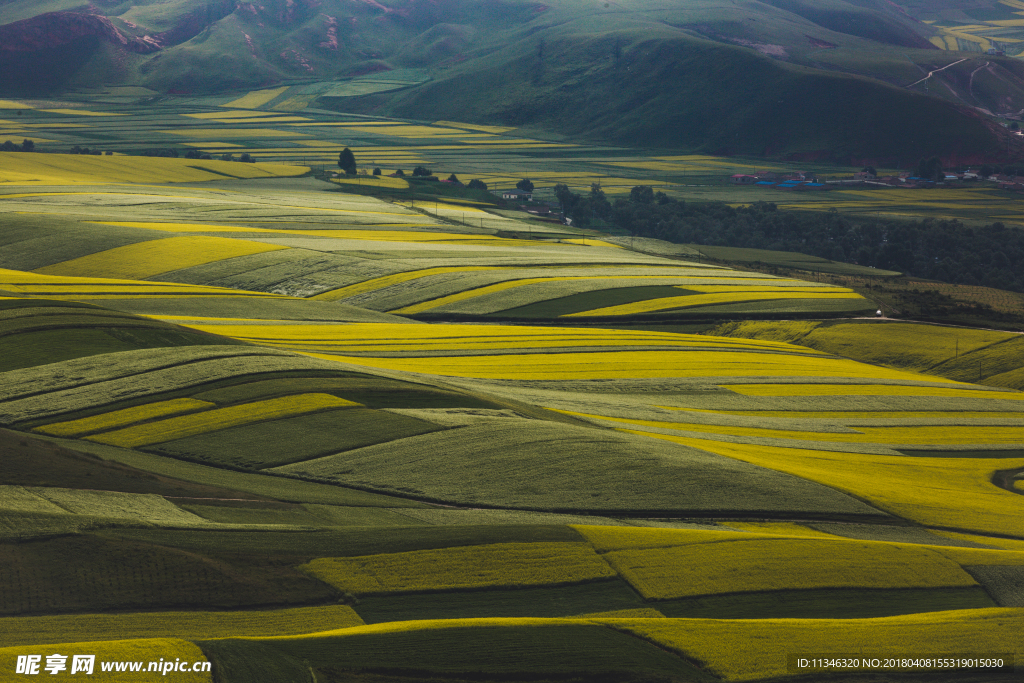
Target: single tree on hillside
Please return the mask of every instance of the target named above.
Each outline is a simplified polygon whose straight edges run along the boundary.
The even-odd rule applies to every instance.
[[[412,175],[419,177],[431,176],[432,174],[431,170],[425,167],[419,166],[414,168]]]
[[[35,144],[33,140],[24,139],[21,148],[21,152],[35,152]]]
[[[468,189],[481,190],[487,191],[488,187],[484,182],[478,179],[471,179],[468,185]]]
[[[0,151],[9,152],[18,151],[19,149],[17,145],[10,140],[6,140],[0,147]]]
[[[631,189],[629,200],[632,202],[642,204],[652,204],[654,201],[654,193],[651,186],[636,186]]]
[[[372,175],[376,176],[380,176],[382,173],[381,169],[378,167],[379,168],[374,168],[372,172]]]
[[[240,157],[240,161],[246,163],[255,163],[256,160],[248,153],[243,153]]]
[[[348,175],[355,175],[357,172],[357,167],[354,155],[350,149],[346,147],[339,154],[338,166]]]
[[[461,184],[459,180],[456,175],[456,174],[453,173],[447,178],[448,182],[455,183],[459,183]]]
[[[516,185],[517,188],[525,192],[532,193],[534,189],[534,185],[529,179],[525,179],[520,180]]]

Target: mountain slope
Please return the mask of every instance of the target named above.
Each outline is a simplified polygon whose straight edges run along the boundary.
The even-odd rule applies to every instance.
[[[807,153],[845,156],[899,156],[985,154],[1004,147],[997,129],[976,116],[1024,109],[1024,69],[1013,59],[952,53],[939,49],[950,29],[914,18],[915,9],[880,0],[764,0],[725,4],[708,0],[593,2],[589,0],[482,0],[269,0],[259,3],[206,0],[199,2],[109,2],[75,7],[73,0],[35,3],[0,2],[0,96],[51,95],[86,86],[132,84],[167,93],[211,93],[299,81],[312,84],[299,109],[324,94],[319,105],[344,110],[537,126],[563,133],[651,145],[754,154]],[[338,80],[401,69],[422,69],[428,82],[364,97],[331,97],[330,89]],[[32,15],[32,5],[49,12]]]

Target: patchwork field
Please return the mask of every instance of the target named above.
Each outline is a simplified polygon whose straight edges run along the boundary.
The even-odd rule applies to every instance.
[[[77,170],[77,157],[39,154],[55,164],[41,180],[0,187],[0,614],[0,668],[8,673],[29,655],[96,654],[99,661],[206,661],[212,668],[179,677],[213,681],[572,680],[766,680],[792,675],[787,657],[792,652],[1023,656],[1019,638],[1023,606],[1016,586],[1024,566],[1024,410],[1017,334],[859,319],[877,304],[847,288],[645,253],[562,226],[534,223],[485,204],[396,200],[342,191],[350,186],[224,161],[268,176],[171,179],[195,160],[95,156],[104,164],[135,158],[139,182]],[[270,88],[182,118],[182,130],[232,130],[273,117],[301,93]],[[510,133],[449,122],[403,124],[361,121],[359,135],[501,138]],[[1005,668],[977,673],[1002,681],[1020,673]],[[933,666],[928,680],[956,680]],[[277,123],[305,133],[307,120]]]

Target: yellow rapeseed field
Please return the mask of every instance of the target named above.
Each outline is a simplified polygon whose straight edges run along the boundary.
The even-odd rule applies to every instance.
[[[575,317],[633,315],[667,310],[716,304],[799,299],[864,299],[860,294],[838,288],[833,291],[823,291],[800,287],[770,288],[752,290],[688,295],[651,299],[639,302],[606,307],[575,313],[567,314],[559,317]]]
[[[331,409],[355,406],[360,404],[326,394],[312,393],[277,398],[205,411],[201,413],[169,418],[87,437],[92,441],[130,448],[168,441],[235,426]]]
[[[955,587],[976,585],[975,580],[957,564],[927,549],[865,541],[778,537],[767,539],[739,540],[663,548],[632,549],[609,552],[603,558],[646,599],[669,599],[694,596],[789,589]]]
[[[274,117],[278,115],[273,112],[260,111],[256,110],[244,111],[221,111],[186,114],[182,116],[199,119],[213,119],[218,120],[263,117]]]
[[[151,157],[54,154],[35,154],[0,151],[0,185],[32,185],[37,186],[86,184],[91,185],[117,183],[167,183],[223,180],[225,175],[242,178],[299,176],[308,171],[308,167],[266,163],[244,163],[213,160],[195,160]]]
[[[186,128],[162,130],[158,132],[192,138],[216,138],[223,137],[231,139],[278,138],[290,138],[301,137],[306,134],[293,131],[264,128]]]
[[[850,428],[860,433],[849,433],[803,430],[790,430],[734,425],[721,425],[644,420],[604,416],[565,411],[558,411],[580,417],[662,429],[725,435],[778,439],[786,439],[846,443],[871,443],[905,445],[962,445],[1002,443],[1024,443],[1024,423],[1014,426],[968,425],[946,426],[900,426],[870,427],[858,426]]]
[[[389,352],[402,350],[423,351],[449,350],[455,352],[484,349],[510,350],[517,354],[529,354],[535,350],[541,352],[550,347],[599,348],[605,346],[676,346],[682,349],[737,350],[760,351],[783,357],[805,351],[799,347],[779,343],[754,340],[714,338],[708,336],[636,331],[494,325],[418,325],[378,323],[334,324],[289,323],[285,324],[239,324],[231,319],[211,319],[189,327],[266,345],[277,345],[289,348],[298,345],[311,349],[319,348],[330,351]]]
[[[803,525],[791,522],[730,522],[726,524],[731,528],[758,534],[775,534],[785,536],[795,536],[828,539],[834,539],[839,538],[833,534],[826,533]]]
[[[864,454],[730,443],[679,436],[632,432],[681,444],[805,478],[856,496],[881,509],[926,525],[984,533],[1024,535],[1024,498],[995,486],[990,479],[996,470],[1024,467],[1024,458],[990,458],[914,457]]]
[[[432,124],[436,126],[474,130],[498,134],[516,129],[513,127],[509,127],[486,125],[461,123],[449,121],[437,121]]]
[[[119,116],[126,116],[129,114],[106,112],[100,112],[89,110],[62,108],[57,108],[55,109],[40,109],[39,111],[58,114],[84,116],[102,117]]]
[[[616,574],[587,543],[540,542],[536,543],[508,543],[353,557],[315,559],[299,568],[340,589],[361,595],[463,589],[487,587],[511,587],[561,584],[613,578]]]
[[[284,93],[288,89],[288,85],[279,88],[254,91],[250,92],[244,96],[219,106],[242,109],[254,109],[263,106]]]
[[[409,187],[409,182],[401,178],[394,178],[387,175],[381,175],[379,176],[350,176],[333,178],[332,182],[343,184],[348,184],[371,187],[378,187],[396,189],[405,189]]]
[[[644,527],[586,525],[572,524],[572,528],[579,532],[599,552],[605,552],[630,549],[668,547],[755,538],[768,538],[765,533],[757,536],[728,529],[702,530]]]
[[[0,269],[0,288],[8,291],[63,300],[89,298],[131,298],[143,296],[176,296],[185,297],[205,295],[286,298],[280,295],[208,286],[161,282],[150,282],[122,279],[44,275],[39,273]]]
[[[503,268],[494,266],[465,266],[461,267],[438,267],[412,271],[374,278],[360,283],[343,287],[316,295],[311,298],[322,300],[333,301],[376,290],[428,276],[445,273],[478,271],[487,270],[497,270]]]
[[[879,384],[852,385],[846,384],[790,384],[730,384],[727,388],[736,393],[748,396],[916,396],[966,398],[983,398],[1003,400],[1024,400],[1024,392],[1010,391],[991,391],[973,388],[969,385],[945,387],[907,386]],[[918,379],[927,379],[926,375],[918,375]],[[930,378],[938,382],[940,378]]]
[[[970,653],[974,656],[1001,653],[1015,654],[1018,659],[1024,654],[1020,634],[1024,628],[1024,608],[991,608],[917,614],[867,619],[775,619],[741,620],[681,619],[605,620],[608,625],[654,641],[703,663],[714,673],[728,680],[751,680],[786,676],[788,655],[796,653],[802,654],[898,657]]]
[[[725,377],[810,377],[862,379],[872,381],[937,380],[927,376],[866,365],[847,360],[767,353],[753,354],[728,351],[640,351],[543,354],[520,353],[511,355],[434,358],[377,358],[342,356],[317,356],[372,367],[449,376],[491,379],[558,380],[579,379]]]
[[[191,413],[216,406],[212,403],[188,398],[179,398],[113,411],[90,417],[50,424],[35,428],[34,431],[55,436],[70,437],[97,431],[107,431],[151,419],[185,413]]]
[[[34,270],[40,274],[82,277],[107,277],[131,279],[141,279],[180,269],[240,256],[284,249],[288,247],[257,242],[209,236],[188,236],[153,240],[115,248]]]

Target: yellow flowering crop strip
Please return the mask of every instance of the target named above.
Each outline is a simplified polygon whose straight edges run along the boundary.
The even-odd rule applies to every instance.
[[[155,418],[194,412],[215,407],[214,403],[187,398],[179,398],[110,412],[95,416],[51,424],[35,428],[33,431],[60,437],[73,437],[93,432],[107,431]]]
[[[785,536],[796,536],[835,540],[841,537],[814,529],[803,525],[791,522],[735,522],[729,521],[728,527],[757,534],[775,534]]]
[[[1024,467],[1024,458],[990,458],[914,457],[865,454],[731,443],[679,436],[624,430],[689,446],[764,467],[792,474],[856,496],[886,511],[927,525],[983,533],[1024,535],[1024,498],[995,486],[990,479],[996,470]]]
[[[726,294],[684,295],[677,297],[666,297],[565,315],[560,317],[603,315],[621,315],[673,308],[680,308],[689,305],[703,305],[728,301],[747,301],[749,296],[758,299],[826,298],[835,298],[830,294],[816,293],[817,289],[799,287],[799,294],[795,293],[793,287],[761,288],[751,290],[740,288],[743,292],[758,292],[754,294]],[[397,314],[413,314],[438,307],[516,287],[544,282],[557,282],[583,280],[619,279],[619,276],[563,276],[551,277],[527,278],[499,283],[470,290],[390,311]],[[736,289],[725,285],[697,285],[693,286],[680,284],[680,288],[690,289],[711,288]],[[672,276],[648,276],[652,278],[679,279]],[[860,298],[858,294],[852,297],[840,293],[839,298]],[[807,295],[802,293],[811,290]]]
[[[779,537],[766,539],[739,540],[673,547],[623,550],[606,553],[603,558],[646,599],[667,599],[716,594],[795,589],[841,588],[924,588],[974,586],[977,582],[956,563],[929,550],[908,545],[898,546],[878,542]]]
[[[773,439],[792,439],[812,441],[846,443],[869,443],[903,445],[959,445],[1005,443],[1024,444],[1024,423],[1013,426],[969,425],[943,426],[938,425],[918,426],[853,427],[848,433],[805,430],[790,430],[734,425],[723,425],[658,421],[601,416],[560,410],[559,412],[586,418],[659,429],[706,433],[740,437],[751,437]]]
[[[167,638],[131,639],[100,642],[81,642],[11,647],[0,648],[0,664],[11,681],[22,678],[13,674],[19,656],[43,655],[38,673],[49,675],[45,668],[48,655],[56,653],[68,657],[65,661],[66,670],[59,672],[68,677],[72,672],[74,655],[96,656],[91,674],[80,670],[75,675],[90,681],[102,683],[120,683],[133,679],[133,675],[120,671],[103,671],[102,662],[142,662],[142,671],[146,672],[150,662],[172,664],[180,661],[188,664],[188,671],[175,671],[172,675],[175,683],[213,683],[212,668],[200,648],[188,640]],[[143,673],[135,675],[134,680],[158,680],[163,672],[161,668],[158,673]],[[202,672],[190,670],[197,663],[201,663]]]
[[[236,324],[231,319],[210,319],[206,324],[188,325],[193,328],[265,345],[320,347],[332,350],[384,353],[399,350],[450,350],[455,352],[476,349],[509,349],[518,354],[551,347],[654,346],[677,346],[683,349],[707,349],[709,353],[742,350],[755,351],[784,357],[788,354],[802,354],[807,350],[784,343],[641,331],[619,331],[495,325],[419,325],[376,323],[334,324]]]
[[[47,275],[29,272],[0,269],[0,288],[13,292],[59,299],[112,297],[117,298],[146,295],[193,296],[230,296],[291,298],[268,293],[180,283],[139,281],[129,279],[99,278]]]
[[[163,130],[157,132],[192,138],[218,138],[223,137],[233,139],[274,138],[294,138],[306,136],[304,134],[289,130],[246,128],[184,128]]]
[[[559,317],[585,317],[631,315],[716,304],[797,299],[859,299],[868,302],[859,294],[837,288],[833,292],[815,291],[811,288],[802,288],[791,287],[787,288],[762,289],[667,297],[601,308],[564,315]]]
[[[405,189],[409,187],[409,182],[401,178],[393,178],[389,176],[384,175],[380,176],[366,176],[344,177],[332,178],[331,181],[340,184],[346,184],[373,187],[379,187],[393,189]]]
[[[250,109],[254,109],[264,105],[281,95],[288,90],[289,85],[273,89],[269,89],[250,92],[244,96],[219,106],[227,108]]]
[[[117,116],[126,116],[127,114],[121,113],[99,112],[88,110],[61,108],[55,109],[40,109],[39,111],[51,113],[70,115],[102,117]]]
[[[505,270],[510,269],[493,266],[467,266],[465,267],[438,267],[395,274],[372,279],[359,283],[343,287],[316,295],[310,298],[321,300],[333,301],[381,289],[413,280],[439,274],[459,272],[467,272],[489,270]]]
[[[258,162],[249,164],[215,160],[195,160],[151,157],[74,155],[66,154],[24,154],[0,152],[0,184],[17,185],[30,184],[36,186],[85,184],[89,185],[192,182],[224,179],[224,175],[245,178],[297,176],[308,171],[308,167]]]
[[[1004,400],[1024,400],[1024,392],[974,389],[969,385],[958,387],[941,387],[907,386],[876,384],[855,385],[839,384],[730,384],[727,388],[736,393],[748,396],[914,396],[968,398],[982,398]],[[922,374],[918,379],[926,379]]]
[[[509,127],[461,123],[449,121],[436,121],[433,125],[438,126],[480,131],[498,134],[507,132],[515,129],[515,127]]]
[[[661,409],[720,415],[799,419],[805,418],[824,419],[846,418],[851,419],[881,419],[946,418],[952,420],[966,418],[1024,418],[1024,411],[926,411],[783,411],[762,410],[758,411],[736,411],[683,408],[672,406],[655,406]]]
[[[213,119],[217,120],[228,119],[234,119],[254,117],[276,117],[277,113],[255,110],[243,111],[220,111],[200,113],[184,114],[182,116],[199,119]]]
[[[464,589],[488,587],[510,587],[565,584],[613,578],[617,575],[587,543],[543,542],[539,543],[506,543],[355,557],[316,559],[299,568],[340,589],[362,595]]]
[[[703,663],[714,673],[729,681],[744,681],[788,676],[787,655],[794,653],[869,653],[873,656],[902,658],[914,653],[936,655],[1014,653],[1018,659],[1024,652],[1019,638],[1024,626],[1024,608],[990,608],[927,613],[868,619],[770,619],[748,620],[674,619],[601,620],[608,625],[653,641]]]
[[[170,418],[87,437],[91,441],[130,448],[148,445],[241,425],[332,409],[356,406],[360,404],[327,394],[312,393],[277,398],[205,411],[200,413]]]
[[[279,250],[287,247],[250,241],[208,236],[182,236],[148,241],[111,249],[38,269],[34,273],[83,277],[109,277],[131,279],[141,279],[180,269],[241,256]]]
[[[498,356],[475,356],[436,358],[374,358],[343,356],[317,356],[372,367],[449,376],[494,379],[544,380],[642,378],[731,377],[810,377],[863,379],[877,382],[888,381],[932,381],[936,379],[919,374],[879,368],[842,359],[823,358],[777,353],[761,353],[755,354],[724,350],[678,351],[639,351],[539,354],[522,353]]]

